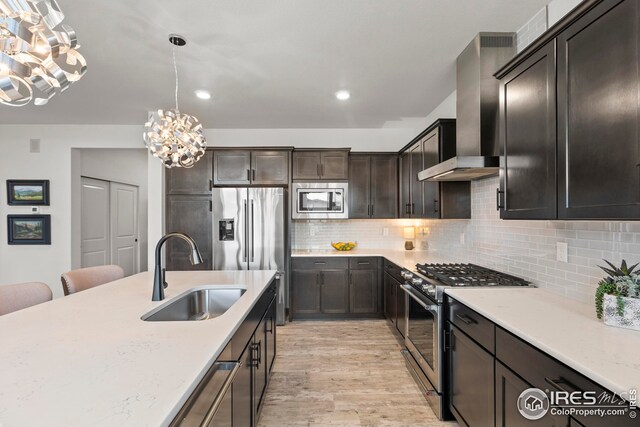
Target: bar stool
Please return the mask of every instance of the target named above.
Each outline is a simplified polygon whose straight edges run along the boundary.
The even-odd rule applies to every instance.
[[[52,294],[51,290],[46,284],[38,282],[25,283],[6,285],[0,286],[0,316],[48,301],[52,300]]]
[[[124,271],[119,265],[107,265],[77,269],[62,274],[61,278],[63,289],[65,296],[111,282],[120,279],[124,277]]]

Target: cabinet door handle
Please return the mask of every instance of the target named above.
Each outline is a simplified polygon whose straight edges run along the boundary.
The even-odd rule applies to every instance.
[[[350,273],[349,282],[351,284],[353,284],[353,273]]]
[[[321,173],[320,164],[317,164],[317,176],[320,177],[321,175]]]
[[[209,200],[209,211],[212,212],[212,200]]]
[[[313,263],[316,265],[325,265],[326,263],[327,262],[323,262],[317,261]]]
[[[475,320],[466,315],[463,315],[456,313],[455,316],[467,325],[477,324],[478,322]]]
[[[370,214],[373,218],[374,214],[374,206],[372,203],[371,208],[371,214]]]
[[[250,181],[251,179],[251,169],[247,169],[247,181]]]
[[[564,384],[566,385],[574,391],[578,391],[581,392],[583,391],[568,381],[561,377],[557,379],[553,379],[546,377],[544,378],[546,382],[558,390],[564,392],[570,393],[573,391],[569,390],[568,390],[560,384]]]
[[[504,208],[504,207],[501,203],[501,194],[504,194],[504,191],[502,191],[498,188],[496,188],[496,210],[499,210]]]
[[[212,191],[213,187],[213,181],[211,178],[209,181],[209,191]]]
[[[411,212],[409,213],[414,214],[415,214],[415,203],[412,203],[411,206]]]
[[[356,264],[361,265],[370,265],[370,262],[358,261],[358,263]]]
[[[256,170],[254,169],[252,169],[252,181],[255,181],[256,179]]]
[[[321,177],[322,176],[324,176],[324,164],[320,164]]]
[[[434,212],[438,212],[439,210],[439,202],[438,200],[434,200]]]

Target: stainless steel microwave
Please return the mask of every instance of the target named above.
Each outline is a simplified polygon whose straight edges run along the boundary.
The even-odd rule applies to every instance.
[[[292,219],[348,219],[348,183],[344,182],[340,183],[319,183],[293,183],[292,194]]]

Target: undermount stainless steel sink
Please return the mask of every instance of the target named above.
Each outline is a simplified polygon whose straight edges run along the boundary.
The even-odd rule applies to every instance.
[[[205,320],[217,317],[225,313],[246,291],[246,289],[238,288],[228,288],[212,287],[206,288],[194,289],[170,302],[165,306],[155,309],[140,318],[145,321],[198,321]]]

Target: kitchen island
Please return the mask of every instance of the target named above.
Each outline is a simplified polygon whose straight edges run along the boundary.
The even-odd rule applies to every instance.
[[[0,317],[0,363],[3,368],[0,377],[0,423],[3,427],[24,426],[165,426],[169,424],[223,350],[275,277],[276,271],[199,271],[195,272],[167,272],[166,300],[151,302],[153,273],[142,273],[95,288]],[[247,289],[243,296],[221,316],[206,321],[148,322],[141,320],[143,315],[191,289],[203,286],[215,286]]]

